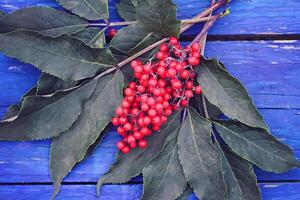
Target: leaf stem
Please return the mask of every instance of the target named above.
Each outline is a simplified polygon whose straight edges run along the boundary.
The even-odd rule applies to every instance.
[[[137,23],[137,21],[126,21],[122,22],[118,22],[104,23],[90,23],[89,26],[104,26],[109,27],[118,26],[122,26],[131,25]],[[186,19],[181,20],[182,25],[187,24],[192,24],[202,22],[208,21],[209,19],[209,17],[202,17],[198,18]]]

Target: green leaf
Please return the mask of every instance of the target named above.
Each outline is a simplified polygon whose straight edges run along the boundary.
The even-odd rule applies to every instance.
[[[250,127],[241,123],[233,121],[217,121],[215,124],[216,129],[221,136],[224,140],[234,152],[243,158],[255,164],[264,170],[269,171],[280,173],[285,172],[294,167],[300,167],[300,165],[293,154],[292,150],[286,145],[280,142],[266,131],[263,129]]]
[[[15,104],[10,106],[9,107],[4,115],[2,119],[3,121],[16,116],[16,114],[17,116],[20,110],[20,106],[19,104]]]
[[[179,160],[178,153],[178,147],[177,143],[178,133],[181,127],[178,127],[172,132],[167,136],[166,140],[162,149],[157,156],[150,161],[142,171],[144,180],[144,184],[143,195],[142,199],[147,200],[152,200],[162,199],[166,200],[168,199],[173,200],[179,197],[184,191],[187,185],[186,179],[183,173],[182,167]]]
[[[6,15],[6,13],[5,12],[0,10],[0,19]]]
[[[168,121],[162,129],[160,133],[153,133],[151,136],[147,137],[148,147],[143,149],[139,148],[134,149],[128,154],[124,154],[120,152],[118,154],[115,163],[110,167],[109,171],[98,180],[97,187],[97,193],[99,193],[101,186],[105,183],[111,183],[115,184],[128,182],[131,178],[139,175],[142,171],[142,170],[146,165],[161,149],[164,143],[166,138],[169,134],[171,132],[179,126],[181,121],[180,117],[181,115],[181,111],[178,111],[169,117]]]
[[[117,71],[114,75],[107,75],[94,80],[91,82],[95,82],[96,86],[93,93],[88,101],[84,104],[82,113],[71,128],[59,137],[53,139],[51,146],[50,169],[52,179],[54,183],[54,192],[52,198],[56,196],[60,189],[61,183],[63,179],[72,169],[75,165],[83,159],[88,149],[96,140],[111,120],[114,115],[115,110],[122,100],[123,94],[124,78],[121,72]]]
[[[184,174],[187,179],[189,184],[193,189],[197,197],[203,200],[226,199],[226,186],[224,182],[223,175],[221,170],[222,164],[221,156],[218,150],[211,140],[211,122],[205,119],[198,115],[195,111],[190,108],[187,117],[184,121],[180,130],[178,139],[179,155],[180,162],[183,168]]]
[[[46,73],[42,73],[40,78],[37,84],[37,89],[36,94],[40,95],[44,95],[51,94],[59,90],[63,90],[74,87],[76,83],[76,81],[65,81],[57,77],[50,75]]]
[[[131,1],[135,8],[137,5],[138,0],[131,0]]]
[[[105,28],[101,30],[101,29],[93,27],[90,27],[86,29],[78,32],[72,35],[72,36],[81,40],[86,44],[94,48],[102,48],[104,47],[106,42],[105,37],[105,33],[104,33],[106,29]]]
[[[130,55],[135,53],[145,48],[162,38],[156,34],[152,32],[148,33],[141,28],[142,27],[136,24],[135,24],[124,28],[118,31],[117,35],[111,40],[111,47],[117,50],[127,54]]]
[[[219,109],[208,101],[207,98],[204,97],[207,111],[210,119],[218,119],[222,113]],[[205,116],[204,112],[205,112],[203,104],[203,99],[202,95],[197,95],[195,96],[196,98],[197,103],[196,106],[199,109],[202,116]]]
[[[82,105],[90,96],[95,87],[95,83],[91,82],[81,87],[78,87],[66,90],[58,91],[51,95],[42,95],[26,96],[23,100],[19,115],[1,122],[0,127],[0,140],[15,140],[20,141],[29,140],[46,139],[57,136],[71,127],[82,111]]]
[[[198,75],[197,79],[203,90],[204,95],[209,101],[211,103],[216,106],[227,116],[233,119],[237,120],[250,126],[263,128],[269,131],[268,127],[254,105],[246,90],[240,82],[240,81],[235,78],[228,73],[220,64],[217,60],[207,60],[203,57],[200,66],[196,68]]]
[[[56,0],[58,3],[67,9],[71,10],[73,13],[89,20],[99,20],[101,19],[108,20],[109,13],[108,12],[108,4],[107,0]]]
[[[187,200],[188,198],[193,192],[192,188],[188,185],[187,186],[184,191],[176,200]]]
[[[118,10],[119,15],[126,21],[135,21],[135,6],[134,6],[132,1],[130,0],[121,0],[119,4],[116,5],[118,6],[116,6]]]
[[[31,30],[38,31],[44,35],[55,37],[60,36],[64,34],[71,34],[79,31],[83,29],[88,26],[88,22],[80,17],[63,12],[52,8],[42,7],[32,7],[30,8],[26,8],[17,10],[7,15],[0,20],[0,33],[5,33],[21,29]]]
[[[34,65],[42,71],[60,78],[64,80],[80,80],[88,77],[92,77],[98,73],[103,71],[108,68],[113,67],[116,62],[109,50],[105,49],[94,49],[86,45],[81,41],[70,36],[66,35],[56,38],[47,37],[43,36],[38,33],[30,31],[19,30],[14,32],[0,35],[0,51],[4,52],[8,56],[16,58],[24,62],[29,63]]]
[[[176,19],[176,7],[174,3],[170,0],[145,0],[141,1],[138,1],[136,9],[136,18],[139,25],[141,25],[144,30],[149,33],[153,32],[160,35],[164,37],[174,36],[179,38],[179,34],[181,27],[181,22]]]
[[[252,164],[249,162],[241,158],[226,147],[223,146],[223,148],[220,146],[218,141],[215,142],[219,149],[222,155],[222,168],[226,185],[228,195],[226,199],[231,200],[241,199],[252,200],[257,200],[261,199],[260,191],[258,187],[256,177],[253,171]]]

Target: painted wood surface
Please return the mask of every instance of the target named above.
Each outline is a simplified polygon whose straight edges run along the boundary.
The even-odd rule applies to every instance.
[[[300,24],[298,23],[300,14],[300,1],[296,0],[276,0],[275,4],[273,0],[266,0],[262,1],[258,0],[232,0],[230,6],[232,14],[217,22],[217,23],[211,31],[210,34],[236,34],[275,33],[299,33],[300,28]],[[209,5],[209,0],[174,0],[174,2],[178,8],[178,19],[187,19],[193,17]],[[8,12],[21,8],[33,6],[48,6],[60,8],[55,2],[55,0],[0,0],[0,10]],[[114,4],[120,0],[109,0],[110,10],[110,21],[118,21],[120,20],[115,8]],[[186,33],[189,34],[194,33],[199,30],[199,25]]]
[[[103,186],[100,197],[95,196],[95,185],[62,185],[62,192],[58,195],[57,200],[72,200],[76,199],[89,200],[136,200],[141,196],[142,192],[142,185],[136,184],[132,185],[107,185]],[[46,185],[23,185],[17,186],[5,185],[1,185],[0,190],[1,198],[7,200],[27,200],[31,199],[35,200],[39,200],[50,199],[52,191],[52,186]],[[300,196],[299,189],[300,185],[292,183],[268,183],[264,184],[258,184],[262,192],[262,196],[264,200],[299,200]],[[189,196],[189,200],[196,200],[197,198],[193,195]],[[17,197],[11,194],[23,194]]]
[[[290,145],[294,150],[298,159],[300,160],[300,86],[298,82],[300,74],[300,41],[288,40],[264,41],[208,42],[206,50],[206,56],[219,58],[236,77],[240,79],[249,91],[261,113],[265,118],[271,129],[272,133],[285,143]],[[48,169],[49,163],[49,141],[41,141],[37,142],[0,142],[0,199],[8,200],[13,199],[50,199],[52,188]],[[279,0],[275,3],[271,0],[260,1],[256,0],[247,1],[243,0],[233,0],[230,6],[232,14],[217,22],[216,26],[211,30],[210,34],[268,34],[272,33],[287,34],[300,34],[300,1],[294,0]],[[105,138],[103,143],[99,146],[94,154],[76,168],[65,180],[68,185],[64,185],[58,199],[95,199],[95,186],[91,185],[105,172],[113,161],[116,152],[115,143],[119,138],[113,130]],[[36,82],[40,73],[35,68],[0,54],[0,118],[9,105],[18,101],[21,96]],[[283,199],[296,200],[300,199],[300,183],[284,183],[280,181],[300,181],[300,169],[294,170],[284,174],[272,174],[256,169],[256,171],[264,199]],[[96,199],[105,199],[109,200],[118,199],[135,200],[141,195],[142,186],[138,184],[141,180],[140,176],[132,180],[130,185],[107,185],[103,188],[101,197]],[[61,9],[53,0],[0,0],[0,9],[9,12],[17,9],[36,5],[54,7]],[[207,6],[209,1],[193,0],[174,0],[178,7],[178,19],[190,18]],[[113,4],[117,1],[113,0],[110,4],[111,21],[120,21]],[[193,34],[200,28],[196,26],[186,34]],[[27,185],[17,185],[23,182]],[[269,181],[276,183],[263,183]]]

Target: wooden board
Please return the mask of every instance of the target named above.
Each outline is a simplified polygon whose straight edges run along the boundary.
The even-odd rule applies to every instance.
[[[247,1],[239,0],[233,0],[230,5],[231,11],[232,14],[217,22],[216,26],[211,30],[210,34],[254,34],[259,33],[272,34],[276,33],[287,34],[299,34],[300,24],[298,23],[300,14],[300,2],[295,0],[276,0],[275,4],[273,0],[266,0],[262,1],[258,0]],[[200,12],[209,5],[209,1],[193,0],[174,0],[174,2],[178,8],[178,19],[188,19]],[[33,6],[49,6],[62,9],[55,2],[54,0],[10,0],[0,3],[0,10],[8,12],[21,8]],[[109,3],[110,15],[111,21],[119,21],[119,14],[118,16],[114,4],[120,0],[111,0]],[[198,26],[187,32],[187,34],[193,34],[201,28]]]
[[[127,185],[106,185],[102,188],[100,197],[95,196],[95,185],[63,185],[60,193],[57,198],[57,200],[72,200],[77,199],[100,200],[134,200],[139,199],[142,193],[142,185],[137,184],[131,185]],[[1,198],[7,200],[17,200],[40,199],[50,199],[52,192],[52,186],[46,185],[21,185],[17,186],[5,185],[1,185],[0,190]],[[264,200],[300,200],[300,185],[291,183],[268,183],[264,184],[258,184],[262,192],[262,196]],[[193,195],[189,196],[189,200],[196,200],[197,198]],[[21,194],[16,196],[12,194]]]
[[[239,78],[248,90],[259,110],[270,126],[272,133],[285,143],[290,145],[294,150],[298,159],[300,160],[300,86],[298,82],[300,74],[300,40],[279,40],[277,41],[232,41],[208,42],[206,50],[206,56],[219,58],[235,76]],[[40,141],[38,142],[0,142],[0,199],[10,200],[29,199],[50,199],[52,188],[48,168],[49,141]],[[271,0],[260,1],[256,0],[250,1],[234,0],[230,5],[232,14],[217,22],[211,31],[209,35],[218,35],[221,40],[226,38],[230,35],[236,35],[235,38],[250,34],[250,39],[257,38],[257,34],[263,34],[262,38],[266,38],[273,34],[278,34],[280,39],[292,34],[294,38],[300,39],[300,1],[290,0],[279,0],[275,2]],[[113,161],[116,150],[115,144],[118,138],[113,130],[104,138],[104,142],[98,147],[94,154],[83,163],[76,167],[72,173],[66,178],[58,199],[95,199],[95,182],[108,168]],[[37,81],[40,72],[30,65],[25,64],[0,54],[0,118],[9,105],[18,101],[21,96]],[[264,200],[283,199],[296,200],[300,199],[300,169],[294,170],[284,174],[268,173],[255,169],[257,175]],[[100,199],[111,200],[115,199],[134,200],[139,198],[142,192],[141,177],[133,179],[128,185],[104,185]],[[191,0],[174,0],[178,8],[178,19],[184,19],[191,18],[208,5],[209,1]],[[52,0],[10,0],[0,2],[0,9],[9,12],[21,8],[33,6],[48,6],[63,9]],[[120,21],[119,17],[113,4],[120,0],[111,0],[109,8],[112,21]],[[201,26],[196,26],[185,35],[193,35],[199,30]]]

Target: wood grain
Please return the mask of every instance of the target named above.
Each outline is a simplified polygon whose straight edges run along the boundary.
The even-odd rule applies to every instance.
[[[230,3],[231,14],[225,18],[217,22],[209,34],[246,34],[265,33],[269,34],[280,33],[299,33],[300,28],[300,24],[298,23],[300,14],[300,2],[295,0],[277,0],[275,4],[273,0],[263,0],[265,1],[255,0],[248,1],[240,0],[235,0]],[[209,1],[191,0],[174,0],[174,2],[178,8],[178,13],[177,15],[179,19],[188,19],[200,12],[209,5]],[[8,0],[10,1],[5,1],[0,4],[0,10],[8,12],[21,8],[33,6],[48,6],[60,9],[62,8],[56,4],[54,0]],[[115,3],[120,1],[118,0],[109,0],[110,18],[111,21],[120,21],[120,18],[116,11]],[[199,30],[201,26],[196,26],[184,34],[194,34]],[[224,10],[219,10],[220,12]]]
[[[85,199],[92,200],[135,200],[140,198],[142,194],[142,185],[137,184],[133,185],[106,185],[102,188],[100,197],[95,196],[95,185],[63,185],[60,193],[57,197],[57,200]],[[1,198],[7,200],[17,200],[40,199],[50,199],[52,192],[52,186],[46,185],[21,185],[17,186],[7,185],[1,185],[0,190]],[[262,196],[264,200],[281,200],[285,199],[292,200],[296,200],[300,199],[299,183],[294,184],[288,183],[268,183],[264,184],[258,184],[262,192]],[[197,198],[192,194],[189,198],[189,200],[196,200]]]

